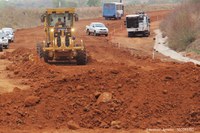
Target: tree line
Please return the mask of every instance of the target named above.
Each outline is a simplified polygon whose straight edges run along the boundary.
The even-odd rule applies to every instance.
[[[103,3],[108,2],[118,2],[121,0],[72,0],[74,1],[70,0],[8,0],[0,0],[0,8],[2,7],[9,6],[26,7],[40,7],[38,8],[47,7],[77,7],[90,6],[88,7],[95,6],[101,6]],[[125,0],[126,2],[126,4],[140,4],[146,1],[146,4],[165,3],[170,3],[182,1],[183,0],[167,0],[169,1],[163,0]]]

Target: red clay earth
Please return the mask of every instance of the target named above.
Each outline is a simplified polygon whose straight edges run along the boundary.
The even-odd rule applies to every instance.
[[[21,90],[17,88],[11,93],[0,94],[0,128],[5,129],[39,129],[50,128],[61,129],[66,127],[70,122],[82,128],[107,128],[128,129],[165,128],[188,127],[200,128],[200,81],[200,67],[190,63],[183,64],[172,62],[162,62],[159,60],[153,60],[147,56],[138,54],[130,55],[127,51],[118,49],[112,46],[108,39],[103,37],[98,38],[85,36],[83,31],[79,34],[87,43],[87,48],[92,60],[88,65],[82,66],[59,64],[45,64],[42,60],[35,58],[33,50],[26,47],[35,47],[31,39],[32,34],[29,38],[31,43],[27,44],[18,41],[23,39],[19,37],[13,47],[23,46],[27,48],[19,48],[11,53],[7,53],[7,58],[13,63],[6,68],[13,72],[12,77],[16,78],[20,77],[24,78],[23,84],[31,85],[29,90]],[[79,28],[83,28],[83,26],[91,20],[82,20],[77,24]],[[38,36],[42,33],[41,27],[35,29]],[[118,25],[119,22],[113,21],[109,23]]]
[[[58,128],[66,127],[68,121],[74,120],[80,127],[87,128],[110,128],[113,121],[120,121],[120,128],[130,129],[135,128],[139,128],[143,129],[150,128],[199,127],[200,121],[200,109],[199,105],[200,99],[200,95],[199,86],[200,88],[199,78],[200,68],[190,63],[186,64],[168,63],[168,67],[147,71],[139,67],[133,66],[128,67],[123,64],[106,64],[108,68],[99,67],[86,71],[82,74],[66,75],[41,61],[34,62],[27,60],[27,54],[29,51],[24,49],[19,61],[15,62],[15,56],[22,52],[18,50],[11,54],[15,65],[12,64],[14,76],[29,79],[26,83],[33,87],[28,90],[18,90],[13,93],[1,94],[0,99],[0,123],[1,127],[7,127],[16,129],[33,127],[36,128],[47,128],[51,127]],[[97,102],[99,95],[104,92],[109,92],[113,98],[106,102]]]

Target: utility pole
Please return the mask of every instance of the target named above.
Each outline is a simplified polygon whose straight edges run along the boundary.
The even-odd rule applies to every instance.
[[[61,1],[59,1],[59,4],[58,6],[60,9],[61,5]]]

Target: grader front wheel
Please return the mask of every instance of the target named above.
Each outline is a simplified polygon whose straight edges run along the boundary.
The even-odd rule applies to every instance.
[[[77,65],[86,65],[87,63],[87,58],[86,51],[84,50],[80,50],[82,51],[78,51],[77,53],[76,62],[77,60]]]
[[[47,64],[49,62],[49,58],[48,53],[46,50],[43,55],[44,60]]]
[[[48,62],[49,59],[48,58],[48,53],[46,50],[44,53],[43,48],[43,47],[41,43],[38,43],[36,47],[38,56],[40,57],[38,58],[44,58],[44,60],[47,64]]]

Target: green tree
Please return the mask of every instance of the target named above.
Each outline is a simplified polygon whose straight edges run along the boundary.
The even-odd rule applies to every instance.
[[[98,6],[100,4],[100,0],[88,0],[87,5],[91,7],[92,6]]]

